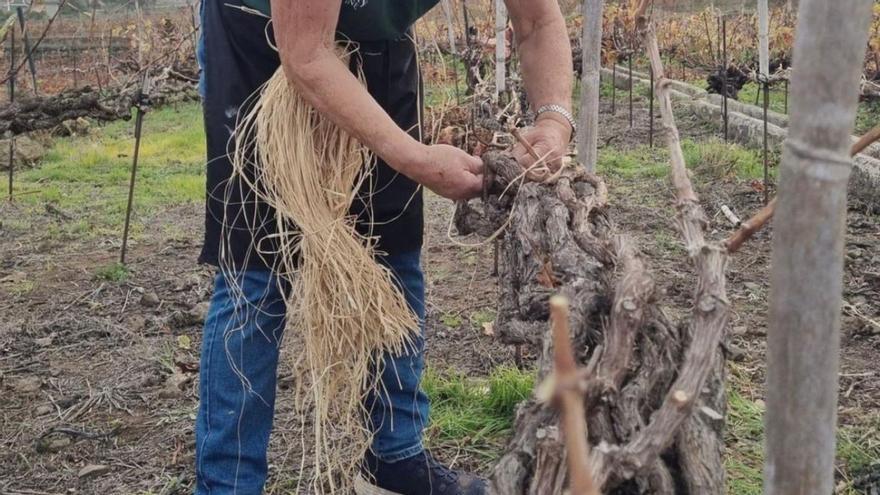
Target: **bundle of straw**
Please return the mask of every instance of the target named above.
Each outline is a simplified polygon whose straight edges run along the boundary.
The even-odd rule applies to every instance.
[[[312,490],[318,493],[347,491],[372,438],[364,404],[368,394],[386,394],[379,379],[383,365],[383,353],[411,352],[411,339],[419,329],[418,320],[394,285],[390,271],[375,262],[374,239],[358,234],[349,209],[375,162],[366,148],[310,106],[296,91],[280,68],[264,87],[255,104],[238,122],[233,160],[234,175],[248,185],[258,197],[276,210],[278,257],[277,276],[292,287],[286,298],[288,315],[286,331],[298,334],[303,348],[295,363],[298,408],[313,437],[313,449],[304,448],[303,456],[313,454]]]

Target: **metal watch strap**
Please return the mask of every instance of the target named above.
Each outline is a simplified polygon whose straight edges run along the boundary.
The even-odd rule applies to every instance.
[[[573,139],[577,133],[577,125],[574,117],[571,112],[561,105],[555,104],[548,104],[540,107],[536,113],[536,120],[542,114],[548,112],[557,113],[567,120],[571,127],[572,128],[571,139]]]

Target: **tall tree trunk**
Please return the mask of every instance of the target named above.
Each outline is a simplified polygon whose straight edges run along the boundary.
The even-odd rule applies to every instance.
[[[827,495],[833,491],[839,338],[847,184],[851,169],[849,146],[857,105],[859,85],[872,8],[872,0],[831,1],[805,0],[800,5],[793,61],[791,124],[783,155],[773,246],[769,341],[768,345],[767,450],[765,473],[765,494]]]
[[[581,96],[580,101],[580,125],[578,139],[578,161],[590,172],[595,172],[597,158],[598,124],[602,38],[602,20],[603,0],[584,0],[583,7],[582,62]]]

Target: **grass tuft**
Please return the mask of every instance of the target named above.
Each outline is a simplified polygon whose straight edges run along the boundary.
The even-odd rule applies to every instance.
[[[487,378],[469,378],[458,372],[437,372],[430,369],[426,371],[422,385],[425,392],[431,400],[431,423],[427,432],[427,442],[433,448],[467,453],[485,466],[496,460],[512,425],[515,409],[518,404],[529,397],[534,385],[534,375],[529,371],[524,371],[511,367],[503,366],[495,369]]]
[[[130,275],[129,269],[124,265],[120,263],[115,263],[110,265],[99,267],[95,272],[95,277],[99,279],[111,282],[121,282],[126,280]]]

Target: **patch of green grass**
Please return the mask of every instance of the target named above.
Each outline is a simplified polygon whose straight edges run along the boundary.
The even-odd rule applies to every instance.
[[[41,166],[21,172],[16,179],[21,191],[39,190],[39,193],[22,195],[20,201],[37,209],[49,201],[77,220],[61,223],[59,229],[65,234],[99,234],[111,230],[115,233],[124,220],[134,145],[133,122],[117,121],[102,127],[94,127],[91,135],[57,139],[44,158]],[[142,229],[140,219],[168,206],[204,200],[205,145],[200,104],[192,103],[173,108],[164,108],[148,113],[145,117],[136,181],[133,217],[133,231],[136,236]]]
[[[664,148],[650,148],[646,145],[635,149],[625,151],[610,147],[606,147],[600,150],[597,165],[600,174],[616,175],[625,178],[660,178],[665,176],[668,172],[667,158],[668,154]]]
[[[728,477],[728,493],[732,495],[760,495],[762,491],[764,452],[764,417],[765,410],[763,403],[749,397],[750,382],[741,367],[732,364],[728,399],[725,464]],[[837,453],[838,475],[848,484],[852,478],[866,471],[869,467],[880,463],[880,416],[876,416],[863,425],[839,425],[837,436]],[[847,486],[841,493],[857,495],[851,486]]]
[[[763,91],[759,85],[753,82],[750,82],[745,84],[738,94],[737,100],[745,103],[758,106],[763,108]],[[769,104],[768,108],[772,111],[783,114],[786,114],[784,86],[781,84],[770,87],[769,98]]]
[[[129,277],[130,272],[126,266],[120,263],[115,263],[110,265],[99,267],[95,272],[95,277],[99,279],[117,283],[125,280]]]
[[[481,326],[484,324],[489,323],[494,321],[496,317],[496,314],[494,310],[484,308],[476,311],[471,314],[470,319],[473,324],[477,326]]]
[[[430,108],[443,107],[456,102],[456,74],[458,79],[457,84],[459,98],[463,100],[467,89],[466,78],[466,70],[463,63],[459,57],[453,57],[449,55],[444,55],[442,61],[434,62],[434,66],[438,71],[442,71],[444,64],[451,77],[443,77],[441,72],[440,77],[429,77],[425,78],[424,90],[424,99],[426,108]]]
[[[654,236],[655,242],[658,248],[668,253],[674,252],[678,254],[684,253],[684,249],[679,240],[674,236],[672,231],[666,229],[655,232]]]
[[[459,313],[445,313],[440,316],[441,322],[446,326],[453,329],[459,328],[462,324],[462,319]]]
[[[714,178],[724,178],[735,177],[741,179],[763,179],[763,159],[760,151],[747,148],[734,143],[726,143],[722,140],[717,138],[712,138],[699,142],[686,138],[682,142],[682,149],[687,167]],[[775,177],[777,168],[773,164],[775,158],[771,156],[771,165],[770,169],[771,177]]]
[[[864,134],[880,123],[880,101],[875,100],[873,101],[861,102],[858,107],[854,132],[856,135],[860,135]]]
[[[498,367],[486,378],[469,378],[455,372],[439,373],[430,369],[425,374],[422,385],[431,402],[431,422],[427,432],[427,441],[432,448],[448,449],[467,453],[483,463],[488,464],[496,459],[512,426],[515,407],[529,397],[534,386],[534,374],[511,367]]]

